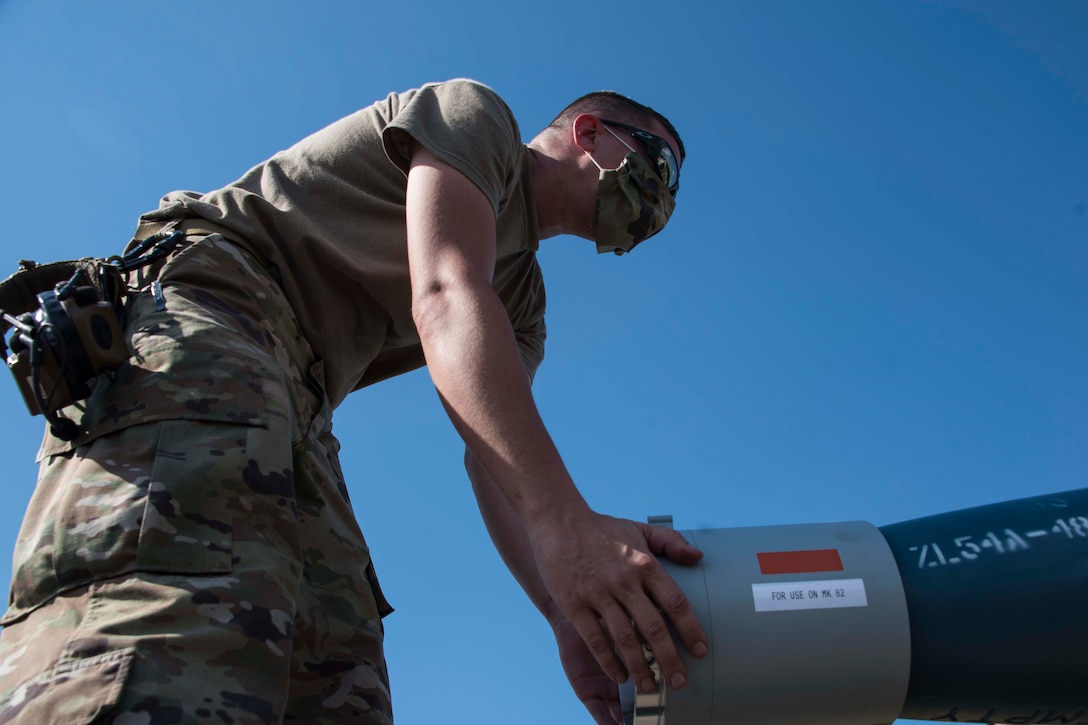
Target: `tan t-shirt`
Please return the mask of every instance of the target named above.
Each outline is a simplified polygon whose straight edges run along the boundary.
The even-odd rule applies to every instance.
[[[405,218],[406,177],[413,138],[465,175],[483,191],[496,212],[497,258],[493,284],[509,315],[527,370],[533,375],[543,358],[545,296],[542,276],[535,255],[539,239],[528,155],[512,112],[492,90],[476,82],[461,79],[394,94],[328,126],[250,170],[240,180],[211,193],[174,192],[163,197],[158,210],[143,216],[143,222],[180,218],[203,218],[231,231],[232,237],[279,271],[287,295],[316,354],[323,359],[327,391],[334,406],[355,389],[424,365],[424,358],[412,316]]]

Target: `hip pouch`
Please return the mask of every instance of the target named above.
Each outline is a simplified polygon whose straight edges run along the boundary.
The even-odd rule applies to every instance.
[[[71,440],[76,434],[76,425],[57,411],[90,396],[89,382],[102,374],[110,375],[128,360],[130,353],[122,332],[122,317],[127,290],[122,275],[167,255],[183,241],[184,235],[179,231],[167,230],[139,243],[124,257],[86,258],[40,265],[32,261],[21,261],[19,270],[0,284],[0,346],[30,414],[44,416],[50,424],[52,434],[63,440]]]

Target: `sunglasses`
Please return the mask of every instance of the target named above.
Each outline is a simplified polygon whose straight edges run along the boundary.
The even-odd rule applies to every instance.
[[[622,123],[601,118],[600,121],[605,125],[621,129],[627,132],[644,144],[651,158],[655,162],[657,173],[663,181],[671,195],[675,198],[678,192],[679,182],[679,163],[671,147],[665,139],[635,127]]]

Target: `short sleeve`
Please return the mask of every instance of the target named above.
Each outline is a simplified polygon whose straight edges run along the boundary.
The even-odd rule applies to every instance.
[[[422,87],[408,100],[383,131],[383,143],[388,159],[406,175],[410,167],[413,143],[418,142],[459,171],[481,189],[497,214],[508,192],[516,183],[522,145],[517,124],[510,109],[493,90],[475,81],[461,79]]]

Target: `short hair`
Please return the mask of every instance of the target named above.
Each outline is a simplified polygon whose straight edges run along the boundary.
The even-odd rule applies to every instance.
[[[617,92],[608,89],[587,94],[577,99],[564,108],[549,125],[549,128],[561,129],[566,127],[579,115],[586,113],[596,113],[617,121],[628,123],[632,125],[645,125],[652,119],[658,121],[676,141],[679,148],[681,163],[687,155],[683,142],[672,123],[660,113],[651,108]]]

